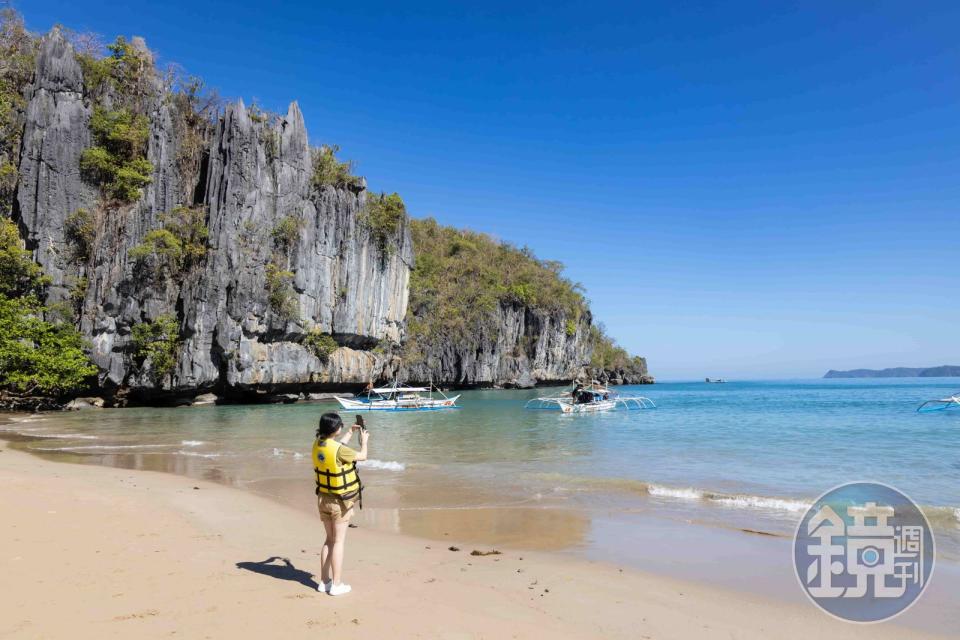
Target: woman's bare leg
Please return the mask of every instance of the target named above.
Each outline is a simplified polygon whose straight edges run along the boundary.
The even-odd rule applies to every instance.
[[[326,537],[324,544],[321,550],[321,579],[324,584],[331,580],[331,561],[332,557],[331,550],[336,539],[335,525],[331,520],[323,519],[322,521],[325,529]]]
[[[348,529],[349,519],[345,519],[331,524],[334,531],[333,540],[329,554],[331,569],[330,575],[334,585],[341,584],[341,577],[344,553],[345,539]],[[331,539],[328,534],[328,541]]]

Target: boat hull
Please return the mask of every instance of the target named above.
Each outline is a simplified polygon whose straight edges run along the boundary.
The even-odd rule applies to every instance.
[[[559,403],[560,409],[564,413],[587,413],[608,411],[614,409],[617,404],[615,400],[602,400],[602,401],[578,404],[564,403]]]
[[[525,408],[530,409],[559,411],[564,414],[592,413],[610,411],[620,408],[626,410],[649,409],[657,408],[655,403],[648,398],[640,396],[630,396],[622,397],[618,396],[586,403],[573,403],[569,397],[548,397],[531,399],[526,403]]]
[[[456,402],[460,395],[454,397],[438,399],[420,398],[393,400],[379,400],[367,401],[336,397],[343,410],[358,411],[423,411],[449,409],[457,409]]]

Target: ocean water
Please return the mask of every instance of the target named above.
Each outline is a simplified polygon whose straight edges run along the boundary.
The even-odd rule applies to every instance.
[[[678,523],[790,536],[805,507],[831,487],[854,480],[879,481],[896,487],[922,505],[937,534],[939,555],[952,560],[960,558],[960,410],[928,414],[915,413],[919,403],[960,388],[958,379],[735,381],[724,384],[690,382],[619,388],[619,392],[643,394],[656,401],[657,409],[574,415],[523,409],[528,399],[557,390],[463,392],[459,410],[365,414],[371,433],[371,459],[360,471],[366,483],[364,521],[378,527],[437,537],[450,535],[553,549],[586,548],[601,543],[594,522],[620,518],[623,523],[651,518]],[[159,470],[231,484],[303,506],[313,497],[309,450],[318,417],[336,406],[326,403],[279,405],[108,410],[9,417],[0,428],[23,449],[64,460]]]

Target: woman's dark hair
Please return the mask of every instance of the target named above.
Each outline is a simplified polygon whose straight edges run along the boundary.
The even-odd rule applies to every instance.
[[[329,412],[321,415],[316,433],[316,437],[319,439],[325,439],[337,432],[343,425],[341,417],[337,413]]]

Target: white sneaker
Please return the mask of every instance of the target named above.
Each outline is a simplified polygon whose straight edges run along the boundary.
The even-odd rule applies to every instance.
[[[329,592],[330,589],[333,583],[332,580],[324,582],[320,582],[317,587],[317,591],[323,593]]]
[[[350,585],[342,583],[333,585],[332,583],[327,593],[332,596],[337,596],[344,595],[348,593],[352,590]]]

